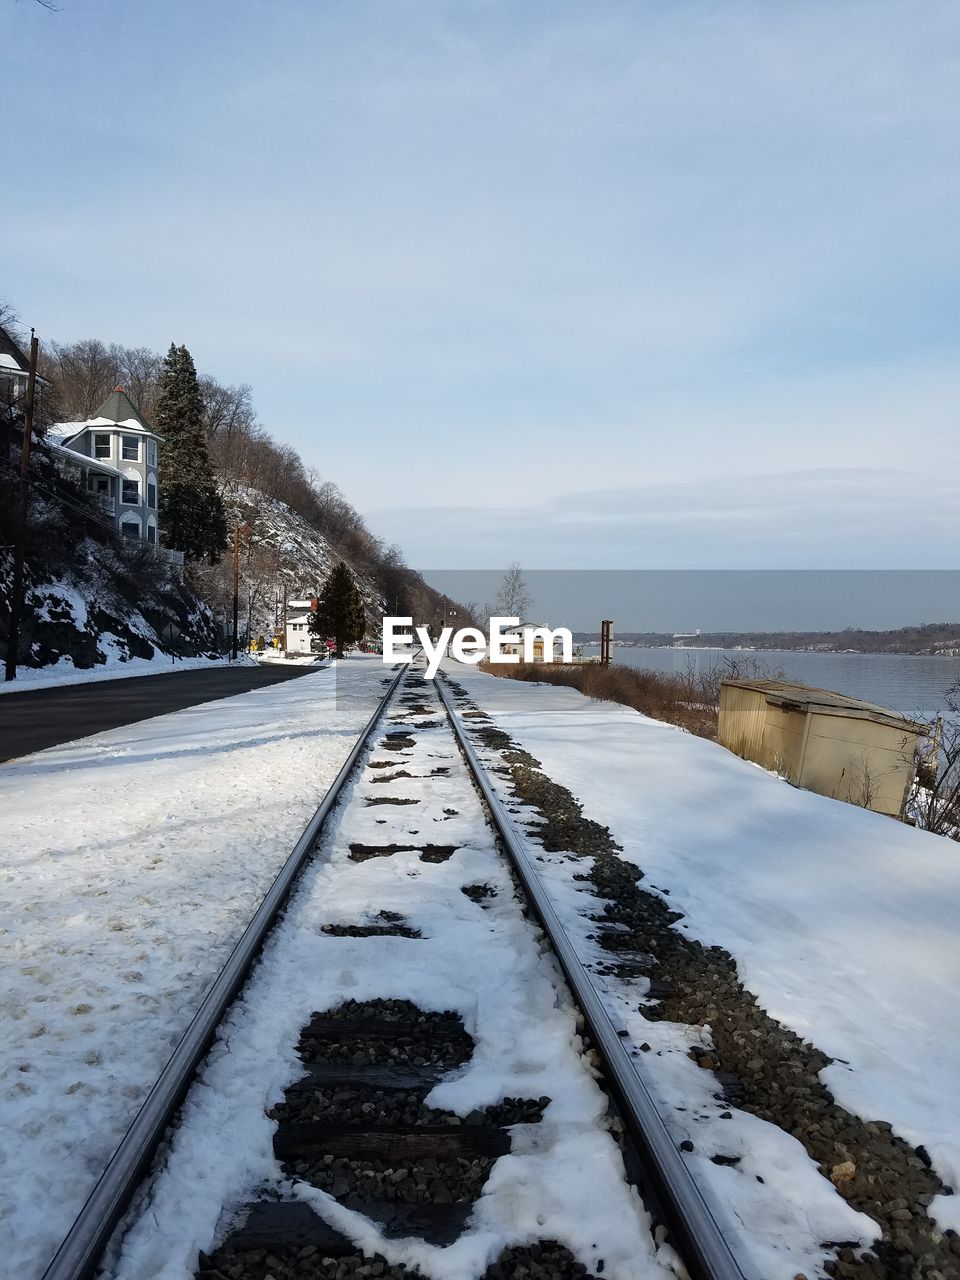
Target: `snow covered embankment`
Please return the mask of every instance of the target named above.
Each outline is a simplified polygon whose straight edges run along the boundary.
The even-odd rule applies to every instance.
[[[911,1146],[924,1146],[946,1186],[956,1186],[960,1171],[960,1108],[956,1106],[957,1035],[943,1010],[950,1008],[960,968],[960,866],[953,844],[872,814],[790,787],[716,746],[612,704],[592,703],[571,690],[514,683],[451,664],[450,672],[507,733],[542,762],[548,774],[583,800],[587,816],[609,825],[626,858],[645,872],[644,888],[684,916],[675,926],[679,933],[734,954],[744,983],[771,1016],[835,1059],[820,1074],[841,1107],[865,1120],[888,1122]],[[565,880],[568,919],[580,917],[585,939],[591,933],[562,855],[545,855],[546,869],[561,896]],[[941,1193],[928,1210],[944,1226],[957,1226],[959,1197]],[[685,1058],[693,1043],[690,1031],[678,1027],[679,1075],[710,1077]]]
[[[88,678],[111,678],[133,669],[137,675],[171,666],[171,652],[189,660],[218,658],[218,641],[210,611],[157,555],[153,547],[101,544],[87,538],[63,557],[58,570],[41,572],[29,562],[21,626],[19,676],[9,687],[24,688]],[[0,586],[0,633],[5,640],[9,609],[8,590]]]
[[[0,942],[8,961],[0,1007],[0,1125],[7,1136],[0,1159],[0,1249],[5,1273],[26,1280],[39,1276],[258,901],[333,778],[381,691],[386,671],[378,659],[356,658],[330,670],[105,733],[8,763],[0,772],[3,838],[0,853]]]

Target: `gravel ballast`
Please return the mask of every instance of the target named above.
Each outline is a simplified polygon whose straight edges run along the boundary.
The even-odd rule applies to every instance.
[[[641,888],[643,873],[619,856],[620,848],[609,829],[583,816],[582,806],[570,791],[550,780],[536,759],[494,725],[477,724],[476,709],[461,687],[451,683],[474,740],[495,756],[490,769],[508,780],[513,796],[537,815],[525,830],[548,851],[572,853],[585,859],[581,878],[607,906],[597,919],[597,940],[610,954],[609,972],[624,978],[647,978],[654,1001],[643,1009],[647,1018],[706,1028],[702,1047],[693,1054],[699,1066],[716,1074],[719,1092],[728,1102],[787,1131],[798,1139],[849,1205],[874,1219],[882,1236],[871,1250],[860,1253],[843,1241],[827,1242],[835,1254],[827,1269],[831,1275],[856,1280],[958,1280],[960,1276],[960,1239],[954,1231],[942,1231],[926,1211],[934,1196],[949,1191],[931,1168],[926,1152],[901,1140],[882,1121],[865,1121],[838,1105],[818,1074],[830,1062],[828,1056],[768,1015],[739,979],[735,958],[719,947],[706,947],[673,927],[682,918],[660,895]]]
[[[509,1149],[508,1126],[540,1122],[550,1099],[510,1098],[463,1116],[427,1106],[424,1100],[437,1078],[468,1060],[474,1045],[455,1012],[427,1013],[407,1000],[348,1001],[312,1018],[300,1037],[299,1052],[305,1066],[328,1071],[342,1066],[345,1080],[338,1083],[317,1082],[309,1076],[291,1086],[269,1116],[278,1122],[277,1145],[315,1129],[320,1150],[284,1162],[284,1172],[331,1194],[346,1206],[382,1219],[385,1206],[450,1208],[452,1217],[443,1229],[460,1229],[491,1171],[497,1152],[448,1158],[415,1157],[401,1164],[396,1158],[356,1157],[321,1152],[330,1134],[356,1135],[424,1132],[424,1141],[443,1144],[445,1132],[468,1149],[475,1141],[493,1140],[500,1150]],[[294,1280],[343,1280],[368,1276],[414,1276],[419,1273],[359,1254],[326,1257],[321,1247],[297,1242],[286,1249],[244,1248],[242,1235],[229,1238],[215,1254],[201,1257],[196,1280]],[[485,1280],[518,1280],[522,1277],[564,1280],[589,1274],[565,1249],[550,1241],[505,1251],[487,1271]],[[422,1072],[425,1081],[417,1087],[403,1084],[411,1072]],[[381,1085],[366,1086],[361,1075],[373,1068]],[[400,1214],[398,1234],[409,1230],[408,1219]],[[400,1087],[382,1084],[394,1071]]]

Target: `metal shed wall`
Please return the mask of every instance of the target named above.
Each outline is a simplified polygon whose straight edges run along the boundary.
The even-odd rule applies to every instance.
[[[720,692],[719,739],[724,746],[744,758],[758,761],[762,752],[767,705],[765,696],[762,691],[722,682]]]
[[[895,816],[900,816],[914,775],[916,747],[923,727],[909,722],[882,708],[839,695],[774,681],[727,682],[721,683],[718,740],[727,748],[809,790]]]
[[[810,724],[798,784],[811,790],[895,816],[900,815],[913,775],[917,736],[867,719],[810,711]]]

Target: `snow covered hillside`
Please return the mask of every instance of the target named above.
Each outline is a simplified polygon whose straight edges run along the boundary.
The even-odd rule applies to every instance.
[[[142,671],[159,658],[168,665],[170,653],[189,658],[219,655],[212,614],[150,547],[97,541],[87,537],[55,557],[29,561],[21,629],[21,655],[30,654],[18,669],[25,677],[40,669],[45,676],[71,676],[77,671],[106,670],[132,662]],[[0,572],[0,625],[8,616],[11,575]]]
[[[242,486],[223,489],[229,525],[243,527],[239,568],[241,631],[245,633],[249,614],[251,637],[272,635],[285,594],[287,599],[307,598],[318,591],[335,565],[343,558],[349,564],[363,598],[369,621],[378,624],[383,612],[383,595],[364,567],[353,563],[336,550],[328,539],[288,505],[253,488]],[[232,596],[232,564],[229,554],[218,567],[199,566],[196,574],[202,593],[218,613],[227,610]]]

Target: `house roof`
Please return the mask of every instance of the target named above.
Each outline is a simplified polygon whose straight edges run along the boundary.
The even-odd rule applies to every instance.
[[[101,428],[120,429],[131,434],[147,434],[163,444],[164,440],[150,425],[124,390],[118,386],[110,394],[92,417],[83,422],[59,423],[48,428],[48,436],[63,441],[69,440],[87,431]]]
[[[48,427],[46,434],[48,441],[59,442],[61,443],[82,433],[86,428],[86,423],[71,422],[55,423]]]
[[[29,371],[29,361],[19,346],[7,331],[0,325],[0,368],[11,371],[17,371],[26,375]]]
[[[154,435],[153,429],[143,416],[122,387],[117,386],[99,407],[91,422],[105,421],[114,424],[128,426],[135,426]]]
[[[55,452],[64,456],[72,462],[83,466],[89,470],[117,477],[123,477],[124,473],[121,469],[103,460],[89,457],[73,449],[50,440],[48,431],[48,447]]]
[[[119,429],[126,433],[148,435],[160,442],[164,442],[164,437],[160,436],[150,427],[145,428],[139,425],[138,420],[133,418],[119,422],[102,416],[98,416],[88,420],[80,425],[82,430],[101,430],[105,429],[114,430]]]
[[[747,689],[763,693],[767,702],[782,706],[788,705],[815,711],[824,714],[846,716],[852,718],[871,719],[882,723],[916,732],[925,732],[930,726],[910,720],[889,708],[836,692],[787,681],[768,679],[733,679],[721,681],[721,685]]]
[[[29,360],[7,330],[0,327],[0,375],[20,375],[27,378],[29,374]],[[48,380],[36,373],[36,384],[39,389],[49,385]]]

